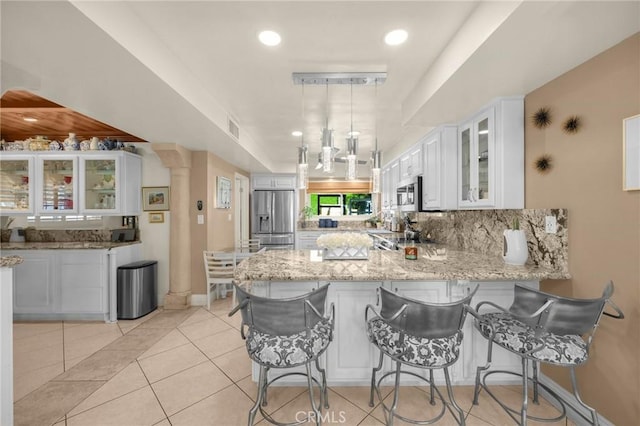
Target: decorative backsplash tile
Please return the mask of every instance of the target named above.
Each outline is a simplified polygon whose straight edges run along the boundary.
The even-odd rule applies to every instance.
[[[465,250],[502,256],[503,250],[503,231],[511,228],[513,221],[517,217],[521,229],[525,231],[529,252],[529,258],[528,263],[551,268],[568,273],[568,222],[566,209],[524,209],[522,210],[490,210],[456,211],[440,213],[411,213],[412,220],[418,221],[415,227],[421,231],[423,237],[429,234],[434,240],[459,250]],[[545,229],[545,218],[548,214],[555,216],[557,221],[557,234],[546,234]]]
[[[25,240],[31,242],[76,242],[80,241],[87,242],[111,242],[111,230],[107,229],[81,230],[45,230],[33,228],[25,228]]]

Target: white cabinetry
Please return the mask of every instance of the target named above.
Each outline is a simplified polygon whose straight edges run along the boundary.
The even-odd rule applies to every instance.
[[[260,175],[256,174],[251,176],[252,180],[252,189],[279,189],[283,190],[296,189],[296,176],[292,174],[293,175],[284,175],[268,174]]]
[[[459,126],[458,149],[458,208],[523,208],[524,204],[524,105],[522,97],[502,99],[496,101]]]
[[[44,151],[27,154],[4,153],[1,161],[0,184],[0,207],[2,213],[50,215],[85,214],[108,215],[139,215],[141,211],[141,196],[142,164],[140,156],[123,151],[57,152]]]
[[[317,238],[324,233],[320,231],[297,231],[296,236],[296,242],[295,247],[299,250],[318,250],[317,242]]]
[[[422,146],[420,143],[413,147],[400,157],[399,164],[400,182],[407,181],[411,181],[415,177],[423,173]]]
[[[378,359],[378,350],[368,341],[364,316],[365,309],[368,304],[376,305],[377,294],[376,289],[382,284],[378,282],[332,282],[329,288],[328,303],[334,303],[335,307],[336,325],[334,337],[327,351],[327,375],[332,384],[345,384],[365,383],[371,379],[371,369],[377,365]]]
[[[0,159],[0,214],[33,214],[35,211],[34,199],[35,189],[34,168],[34,157],[29,155],[9,155],[5,152]]]
[[[399,181],[399,159],[390,164],[389,169],[389,185],[388,190],[389,208],[393,209],[397,208],[398,204],[397,189]]]
[[[123,151],[112,153],[108,152],[103,154],[91,153],[79,157],[80,163],[80,174],[81,178],[79,183],[80,199],[80,211],[89,214],[112,215],[138,215],[141,211],[141,157]]]
[[[422,210],[449,210],[457,208],[457,126],[441,126],[428,134],[423,140],[423,168],[422,191]]]
[[[12,250],[3,251],[3,255],[16,255],[23,258],[23,263],[16,266],[14,270],[14,297],[13,304],[14,318],[20,320],[55,320],[53,319],[115,321],[117,316],[116,293],[116,281],[117,267],[140,259],[140,245],[128,245],[119,248],[87,250]]]

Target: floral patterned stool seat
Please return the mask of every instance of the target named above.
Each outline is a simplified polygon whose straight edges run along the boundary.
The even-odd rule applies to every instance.
[[[242,288],[234,284],[238,305],[229,313],[229,317],[240,311],[242,315],[241,335],[246,341],[246,348],[251,359],[260,365],[260,369],[256,402],[249,412],[248,425],[252,426],[258,410],[267,421],[277,425],[296,425],[302,423],[297,417],[295,423],[278,423],[261,407],[267,404],[267,389],[274,382],[288,376],[295,375],[306,375],[312,412],[302,422],[314,421],[319,426],[322,418],[321,413],[322,406],[329,409],[325,370],[320,367],[318,359],[326,350],[332,340],[334,323],[334,308],[332,304],[326,313],[325,304],[329,284],[307,294],[289,299],[273,299],[254,296]],[[295,367],[305,365],[306,373],[297,372],[282,374],[270,380],[268,378],[270,369]],[[313,394],[313,384],[320,388],[320,408],[316,404]],[[311,370],[312,362],[320,373],[320,381],[313,377]]]
[[[613,285],[610,281],[605,287],[602,297],[595,299],[578,299],[564,298],[519,285],[514,287],[514,301],[510,308],[506,309],[490,302],[482,302],[477,305],[475,325],[482,336],[489,340],[486,365],[477,367],[474,404],[478,404],[479,392],[484,389],[518,424],[526,425],[528,419],[539,421],[558,421],[566,416],[565,402],[554,392],[538,380],[539,362],[570,368],[570,372],[574,395],[578,403],[589,411],[591,418],[587,418],[577,411],[588,422],[595,425],[599,424],[596,411],[583,402],[578,393],[574,367],[586,363],[594,333],[603,314],[620,319],[624,317],[620,309],[611,302],[610,298],[613,293]],[[517,409],[505,405],[491,391],[486,382],[487,378],[493,374],[514,375],[522,378],[523,405]],[[542,387],[560,408],[559,415],[554,418],[541,418],[527,414],[529,400],[528,393],[528,384],[530,380],[533,388],[532,402],[538,404],[538,388]],[[489,370],[493,343],[522,357],[522,373],[500,370]],[[604,312],[607,303],[616,311],[615,315]],[[484,305],[493,308],[494,312],[480,313]]]
[[[458,360],[463,337],[462,326],[467,313],[473,309],[468,305],[478,286],[463,299],[450,303],[427,303],[403,297],[382,287],[378,288],[380,307],[379,313],[373,305],[368,305],[365,311],[366,328],[370,342],[378,348],[380,353],[378,366],[372,370],[370,397],[370,407],[374,406],[374,389],[381,401],[387,425],[393,425],[395,417],[413,424],[428,424],[440,420],[448,408],[458,424],[465,425],[464,413],[454,400],[448,368]],[[442,404],[436,415],[427,420],[415,420],[400,415],[397,410],[400,380],[402,374],[412,376],[428,383],[430,387],[430,404],[437,405],[434,397],[436,393]],[[393,402],[390,407],[384,403],[379,390],[381,381],[389,376],[394,376],[395,382]],[[433,369],[443,369],[447,388],[448,402],[434,384]],[[395,368],[377,379],[376,375],[381,370],[385,354],[395,362]],[[429,373],[428,379],[412,371],[402,369],[402,365],[428,369]],[[369,318],[370,311],[374,315]]]

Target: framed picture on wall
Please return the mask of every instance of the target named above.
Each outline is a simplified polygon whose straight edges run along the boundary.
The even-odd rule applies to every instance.
[[[231,180],[225,177],[221,176],[217,176],[216,189],[216,194],[215,207],[218,208],[229,209],[231,206]]]
[[[152,223],[163,223],[164,221],[164,213],[162,212],[151,212],[153,213],[149,213],[149,222]]]
[[[143,209],[145,211],[165,211],[169,210],[169,187],[142,187]]]
[[[634,190],[640,190],[640,114],[623,120],[623,190],[627,191]]]

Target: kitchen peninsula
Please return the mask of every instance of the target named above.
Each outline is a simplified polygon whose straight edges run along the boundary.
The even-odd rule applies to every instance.
[[[403,252],[371,250],[367,260],[322,260],[321,252],[314,250],[280,250],[261,253],[241,263],[236,270],[236,279],[250,285],[253,293],[264,297],[285,298],[303,294],[329,282],[328,304],[334,303],[336,320],[334,341],[330,345],[325,358],[328,382],[332,385],[366,385],[370,379],[371,369],[377,361],[376,349],[368,342],[365,330],[364,312],[367,304],[375,305],[377,301],[376,287],[383,286],[411,298],[436,302],[447,302],[461,298],[477,284],[480,286],[472,304],[486,299],[507,307],[512,300],[513,287],[517,282],[537,289],[541,279],[569,279],[569,272],[531,264],[520,266],[506,265],[499,256],[450,249],[440,245],[419,245],[418,260],[405,260]],[[486,355],[486,341],[474,332],[469,317],[464,327],[465,335],[460,360],[452,369],[453,381],[458,384],[472,384],[478,360],[483,360]],[[520,367],[519,359],[506,352],[495,353],[493,365],[497,367],[517,372]]]

